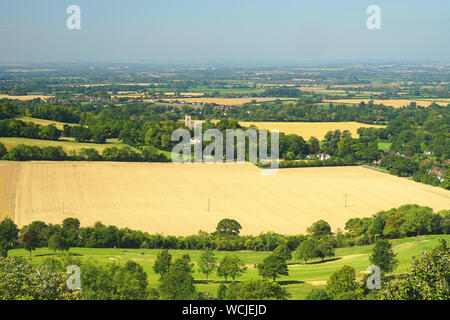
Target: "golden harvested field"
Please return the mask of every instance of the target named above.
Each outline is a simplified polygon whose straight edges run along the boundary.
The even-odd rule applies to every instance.
[[[400,99],[382,100],[378,100],[374,99],[374,104],[382,104],[386,106],[391,106],[395,108],[400,108],[408,105],[412,102],[416,102],[417,105],[428,107],[433,101],[442,106],[446,106],[449,102],[444,99],[443,101],[437,100],[414,100]],[[351,103],[358,104],[362,101],[366,102],[367,103],[371,100],[369,99],[343,99],[339,100],[324,100],[325,102],[342,103]]]
[[[152,233],[180,235],[196,234],[200,229],[211,232],[222,218],[235,218],[243,227],[242,234],[256,234],[266,231],[273,231],[285,234],[303,233],[308,226],[319,219],[327,220],[334,229],[342,228],[349,218],[370,216],[378,211],[410,203],[430,206],[437,210],[450,208],[450,192],[440,188],[419,183],[361,167],[345,167],[281,169],[274,175],[261,175],[258,167],[248,164],[197,164],[85,162],[24,162],[20,163],[1,163],[7,166],[20,166],[15,203],[15,222],[22,226],[36,220],[57,223],[68,217],[78,217],[83,225],[91,225],[98,221],[108,224],[142,230]],[[348,207],[344,206],[344,195],[348,193]],[[210,211],[206,210],[210,199]],[[6,179],[15,179],[11,176]]]
[[[313,136],[321,140],[322,140],[328,131],[338,129],[342,131],[345,130],[349,130],[353,137],[358,137],[357,129],[361,127],[373,127],[380,128],[385,126],[377,125],[372,125],[355,122],[238,122],[243,126],[247,127],[254,124],[259,129],[265,129],[269,130],[276,129],[287,134],[296,134],[303,137],[306,140]]]
[[[246,98],[188,98],[168,99],[164,99],[164,101],[174,102],[175,100],[182,101],[189,103],[214,103],[220,105],[238,105],[250,102],[254,100],[258,102],[272,101],[279,100],[297,100],[294,98],[287,98],[265,97],[259,97],[261,98],[253,97]]]
[[[0,99],[4,99],[19,100],[25,101],[26,100],[30,100],[38,98],[45,100],[51,98],[52,98],[52,96],[40,95],[25,95],[13,96],[5,94],[0,94]]]
[[[12,163],[0,161],[0,220],[7,217],[14,219],[15,203],[16,194],[19,172],[21,165],[18,163]]]

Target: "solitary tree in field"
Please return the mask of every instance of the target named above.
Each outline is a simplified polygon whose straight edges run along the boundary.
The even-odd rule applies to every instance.
[[[39,244],[39,239],[38,235],[36,231],[32,229],[29,229],[24,233],[23,238],[24,249],[30,252],[30,258],[31,256],[31,252],[37,248]]]
[[[48,248],[52,250],[53,250],[55,256],[57,250],[60,251],[66,250],[70,249],[68,248],[66,240],[61,236],[57,234],[55,234],[51,236],[48,241]]]
[[[205,274],[207,279],[208,279],[208,275],[214,271],[216,269],[217,265],[217,259],[213,252],[211,251],[205,251],[200,257],[200,259],[198,265],[202,273]]]
[[[375,243],[374,247],[368,260],[374,265],[378,266],[382,273],[389,273],[395,270],[399,262],[395,254],[392,249],[392,245],[390,241],[383,239],[378,239]]]
[[[217,269],[217,275],[221,277],[224,277],[226,282],[228,281],[228,277],[232,278],[234,283],[236,278],[243,274],[247,269],[247,268],[241,259],[236,256],[232,255],[233,256],[226,256],[221,260],[219,265]]]
[[[217,226],[216,231],[219,235],[230,235],[237,236],[242,228],[242,227],[236,220],[226,218],[228,219],[223,219],[219,222]]]
[[[262,263],[258,264],[258,271],[261,276],[265,278],[271,278],[274,282],[278,276],[285,275],[285,276],[289,275],[288,267],[286,261],[280,256],[274,255],[276,254],[272,254],[264,259]]]
[[[157,258],[153,267],[154,272],[158,274],[160,274],[161,278],[162,278],[164,274],[168,271],[171,264],[171,261],[172,257],[169,253],[168,250],[163,250],[157,254]]]

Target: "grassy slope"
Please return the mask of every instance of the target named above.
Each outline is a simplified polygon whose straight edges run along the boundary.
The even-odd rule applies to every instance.
[[[324,262],[314,261],[305,265],[294,260],[289,262],[289,275],[279,278],[280,283],[287,288],[292,295],[292,299],[304,299],[313,287],[310,281],[315,285],[322,285],[335,270],[345,264],[351,265],[356,269],[358,278],[362,278],[363,272],[370,264],[368,258],[372,246],[359,246],[361,247],[343,248],[337,249],[335,258]],[[152,269],[154,261],[159,250],[129,249],[124,254],[123,249],[104,249],[72,248],[69,252],[81,255],[83,259],[92,258],[102,265],[115,261],[121,263],[130,259],[142,264],[149,277],[149,282],[152,287],[158,286],[159,276],[154,273]],[[394,250],[398,255],[400,262],[395,273],[402,273],[406,271],[411,261],[411,256],[417,255],[422,250],[428,250],[438,245],[438,237],[443,237],[449,241],[450,235],[440,236],[432,235],[394,240]],[[239,256],[248,267],[247,272],[238,280],[246,280],[259,277],[257,270],[252,266],[258,263],[271,253],[265,252],[238,251],[240,252],[214,252],[219,259],[225,255],[234,254]],[[200,290],[208,290],[215,294],[219,285],[224,280],[213,273],[207,282],[206,277],[195,269],[194,277]],[[194,263],[198,261],[202,251],[194,250],[168,250],[174,258],[189,253]],[[31,263],[38,264],[46,257],[52,256],[52,252],[46,248],[41,248],[33,252]],[[21,256],[28,257],[28,252],[22,249],[9,250],[9,256]]]
[[[20,120],[26,122],[32,122],[39,125],[46,126],[51,124],[55,126],[57,129],[62,130],[64,125],[73,126],[77,126],[78,124],[71,123],[67,123],[49,120],[41,119],[37,118],[25,117],[18,117],[17,120]]]
[[[126,145],[122,143],[115,139],[107,139],[107,143],[103,144],[90,143],[76,142],[74,138],[68,137],[63,137],[56,141],[27,138],[15,137],[0,137],[0,142],[4,144],[8,150],[21,144],[36,146],[40,147],[55,146],[61,146],[67,152],[73,150],[77,150],[83,148],[95,148],[100,154],[106,147],[122,147]]]

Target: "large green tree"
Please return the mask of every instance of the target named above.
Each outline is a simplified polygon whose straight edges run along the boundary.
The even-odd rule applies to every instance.
[[[335,249],[333,244],[330,238],[326,237],[323,237],[317,241],[317,244],[315,248],[316,254],[319,257],[324,261],[325,257],[331,257],[335,255]]]
[[[351,292],[355,292],[358,288],[357,281],[356,283],[355,269],[348,265],[344,265],[333,273],[329,278],[327,282],[326,290],[327,296],[334,298],[344,293]]]
[[[16,225],[10,218],[7,218],[0,222],[0,256],[4,257],[8,256],[7,255],[8,250],[12,249],[15,241],[17,240],[19,232],[19,230]]]
[[[313,238],[308,238],[300,243],[295,252],[295,257],[300,260],[304,260],[306,264],[308,260],[312,259],[317,257],[317,253],[316,249],[317,245],[317,240]]]
[[[61,236],[57,234],[51,235],[48,241],[48,248],[54,251],[54,255],[56,255],[56,251],[67,251],[69,248],[67,241]]]
[[[312,224],[312,226],[308,228],[308,232],[309,232],[314,236],[319,237],[325,235],[330,235],[331,233],[331,226],[326,221],[322,220],[319,220]]]
[[[206,275],[207,280],[210,273],[211,274],[217,267],[217,258],[213,252],[208,250],[201,255],[198,263],[198,267],[199,267],[201,272]]]
[[[228,277],[232,278],[234,283],[236,278],[242,275],[248,269],[240,258],[234,255],[228,255],[224,257],[223,257],[219,264],[218,268],[217,269],[217,275],[221,277],[224,277],[226,282],[228,281]]]
[[[165,273],[169,270],[171,264],[172,258],[172,257],[168,251],[169,250],[163,250],[157,254],[157,259],[156,259],[154,264],[153,269],[155,273],[160,274],[161,278],[162,278]]]
[[[39,239],[38,234],[35,230],[31,229],[27,229],[23,235],[23,241],[24,249],[30,252],[30,256],[31,258],[31,254],[39,245]]]
[[[196,294],[196,290],[194,284],[194,280],[192,275],[193,271],[193,265],[191,264],[189,255],[184,255],[184,256],[175,260],[170,266],[166,273],[162,276],[161,281],[159,288],[162,297],[166,299],[173,300],[179,300],[194,299]]]
[[[227,219],[222,219],[218,224],[216,228],[216,230],[217,234],[222,235],[228,235],[237,236],[242,228],[242,227],[236,220],[225,218]]]
[[[278,276],[285,275],[285,276],[289,275],[288,267],[286,261],[280,256],[276,255],[272,253],[272,254],[265,258],[262,263],[258,264],[258,271],[261,276],[265,278],[271,278],[274,282]]]
[[[396,255],[393,251],[391,242],[387,240],[383,239],[378,239],[375,243],[374,247],[371,252],[369,259],[370,263],[379,267],[382,273],[389,273],[394,271],[398,265],[399,261],[396,257]]]
[[[274,249],[272,254],[286,261],[288,261],[292,259],[292,254],[291,250],[287,244],[281,244]]]

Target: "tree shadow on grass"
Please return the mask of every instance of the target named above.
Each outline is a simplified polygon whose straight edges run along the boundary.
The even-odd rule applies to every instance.
[[[227,285],[233,283],[233,281],[232,280],[228,280],[228,282],[225,282],[225,280],[194,280],[194,283],[197,284],[209,284],[214,283],[219,284],[223,284]],[[240,280],[236,280],[235,283],[237,283],[241,282]]]
[[[342,259],[342,257],[336,257],[332,258],[326,259],[322,261],[323,260],[309,262],[305,263],[288,263],[288,266],[297,265],[312,265],[325,263],[330,262],[337,261]]]
[[[337,261],[343,259],[340,257],[334,257],[336,258],[331,258],[323,260],[310,262],[306,263],[309,265],[320,264],[328,262]]]
[[[53,253],[49,253],[45,254],[33,254],[33,257],[44,257],[48,256],[53,257],[58,257],[58,255],[54,255]]]
[[[56,258],[64,256],[64,254],[57,253],[56,255],[53,253],[46,253],[44,254],[37,254],[32,256],[37,257],[49,257],[47,256],[54,257],[58,257]],[[83,254],[75,253],[70,253],[70,256],[83,256]]]
[[[282,286],[285,285],[297,284],[301,284],[305,283],[304,281],[292,280],[287,280],[283,281],[278,281],[278,284]]]

